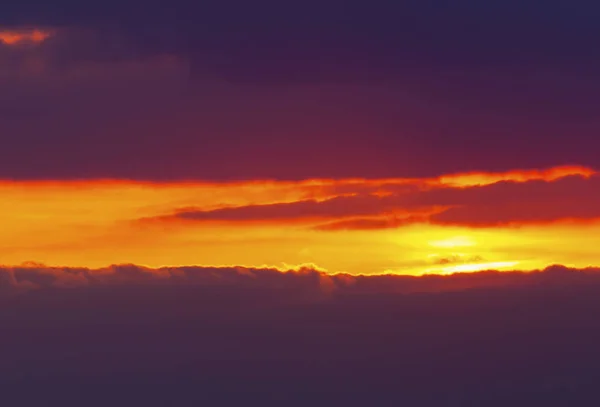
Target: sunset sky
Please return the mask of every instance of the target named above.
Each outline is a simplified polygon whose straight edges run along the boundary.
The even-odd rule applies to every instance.
[[[397,10],[404,22],[375,29],[369,12],[362,17],[370,36],[362,37],[352,30],[357,9],[338,15],[324,6],[327,24],[305,10],[284,9],[285,28],[267,15],[212,24],[201,15],[198,24],[171,25],[181,15],[155,15],[148,9],[149,23],[126,7],[110,17],[107,9],[76,9],[62,18],[41,8],[29,12],[14,4],[0,22],[0,132],[3,138],[0,161],[1,220],[0,261],[7,266],[31,262],[50,265],[96,267],[127,263],[156,267],[169,265],[268,266],[284,269],[309,264],[329,272],[418,274],[493,269],[536,269],[557,263],[580,268],[600,264],[597,252],[600,211],[600,180],[597,171],[600,123],[592,110],[600,100],[594,66],[600,62],[567,44],[571,39],[583,48],[577,32],[593,29],[575,10],[560,16],[562,25],[578,21],[576,29],[553,43],[556,27],[548,21],[558,9],[536,17],[536,33],[523,37],[526,27],[517,20],[511,34],[500,38],[496,22],[478,27],[480,37],[454,30],[456,43],[434,34],[467,21],[446,19],[424,6],[408,3]],[[403,42],[406,31],[420,32],[417,22],[425,18],[437,29]],[[109,23],[120,16],[129,22],[126,26]],[[228,10],[207,5],[217,17]],[[272,4],[273,17],[282,11]],[[484,39],[495,47],[482,47]]]
[[[600,7],[596,1],[480,0],[257,0],[5,0],[0,8],[0,383],[0,400],[8,406],[239,406],[358,407],[395,405],[414,407],[497,406],[552,407],[592,405],[600,368],[600,293]]]
[[[103,267],[108,265],[133,263],[152,267],[188,265],[274,267],[285,269],[308,263],[328,271],[361,274],[395,273],[404,274],[443,273],[484,269],[535,269],[558,263],[575,267],[585,267],[600,263],[597,250],[600,240],[600,177],[592,169],[581,167],[558,167],[544,170],[459,174],[430,178],[263,180],[233,181],[165,181],[101,180],[5,181],[0,186],[4,200],[0,205],[2,260],[7,266],[31,262],[57,266]]]

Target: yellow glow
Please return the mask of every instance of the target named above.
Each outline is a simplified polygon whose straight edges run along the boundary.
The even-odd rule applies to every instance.
[[[446,248],[465,247],[474,246],[476,243],[470,237],[466,236],[455,236],[450,238],[441,240],[435,240],[428,243],[432,246],[439,248]]]
[[[172,222],[140,220],[168,215],[184,208],[216,209],[222,207],[294,202],[305,199],[325,200],[333,197],[351,195],[353,190],[339,187],[347,185],[370,186],[386,183],[381,180],[367,180],[361,184],[355,180],[309,180],[298,182],[259,181],[226,183],[172,183],[158,184],[115,181],[71,182],[0,182],[0,263],[13,265],[32,260],[51,265],[100,267],[115,263],[134,263],[155,267],[166,265],[242,265],[251,266],[313,263],[330,271],[368,274],[388,272],[410,274],[462,272],[493,268],[504,269],[514,267],[525,269],[542,268],[555,263],[578,267],[600,264],[600,223],[591,221],[586,223],[563,222],[522,225],[518,228],[501,227],[479,228],[444,226],[426,223],[412,223],[395,228],[359,230],[315,230],[315,220]]]
[[[465,264],[443,268],[443,272],[446,273],[471,272],[482,270],[500,270],[508,268],[513,268],[520,263],[517,261],[505,261],[501,262],[493,262],[481,263]]]

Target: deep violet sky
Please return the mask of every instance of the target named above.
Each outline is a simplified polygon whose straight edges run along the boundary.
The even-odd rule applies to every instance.
[[[599,7],[594,1],[515,1],[489,2],[461,0],[345,2],[341,1],[158,1],[112,0],[96,2],[24,0],[3,5],[0,23],[4,29],[41,26],[57,33],[34,49],[0,46],[0,57],[4,62],[0,99],[0,178],[55,178],[216,179],[425,176],[458,171],[548,167],[570,163],[597,167],[599,122],[596,113],[600,100]],[[36,57],[42,68],[29,75],[22,65]]]

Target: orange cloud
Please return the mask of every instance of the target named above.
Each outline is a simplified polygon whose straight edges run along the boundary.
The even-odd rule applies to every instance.
[[[560,166],[547,169],[539,170],[535,169],[529,170],[515,170],[501,173],[477,172],[445,175],[438,178],[439,182],[445,185],[458,186],[466,186],[487,185],[502,181],[525,182],[535,180],[552,181],[569,176],[580,176],[588,178],[599,173],[590,168],[579,166]]]
[[[392,188],[385,193],[364,193],[364,185],[356,185],[355,193],[350,193],[349,184],[343,190],[344,195],[331,198],[260,204],[242,205],[208,209],[198,208],[186,208],[158,219],[203,222],[214,221],[223,222],[261,222],[302,221],[312,223],[321,220],[333,222],[323,225],[317,225],[317,229],[371,229],[379,225],[384,228],[406,224],[410,221],[421,222],[429,220],[436,223],[447,223],[482,226],[517,223],[540,223],[566,219],[594,219],[600,217],[600,194],[595,192],[600,190],[600,176],[586,175],[568,175],[548,180],[506,181],[474,186],[455,186],[441,185],[416,188],[401,188],[393,192]]]
[[[53,34],[49,31],[38,29],[24,29],[20,30],[0,30],[0,43],[11,46],[16,46],[24,44],[38,44],[43,42],[49,38]]]

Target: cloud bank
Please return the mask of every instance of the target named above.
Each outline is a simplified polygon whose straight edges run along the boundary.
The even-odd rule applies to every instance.
[[[308,268],[285,273],[272,269],[186,267],[155,270],[128,265],[95,270],[54,268],[31,264],[26,267],[1,268],[1,290],[24,289],[19,295],[1,295],[0,378],[4,400],[14,406],[55,405],[67,406],[142,405],[156,407],[176,403],[180,405],[203,403],[218,406],[257,404],[268,406],[328,406],[340,403],[349,406],[400,404],[428,407],[472,404],[491,406],[557,406],[584,404],[597,395],[595,378],[599,372],[600,355],[597,351],[600,269],[575,270],[556,265],[533,273],[505,273],[489,272],[427,277],[326,275]]]
[[[101,269],[52,267],[32,263],[17,267],[0,267],[0,293],[9,294],[42,289],[69,289],[101,286],[195,286],[211,288],[218,287],[230,287],[237,290],[256,289],[276,292],[280,290],[302,294],[328,295],[359,294],[383,294],[387,293],[404,294],[424,292],[439,292],[498,287],[527,287],[549,285],[596,283],[600,281],[600,268],[575,269],[559,265],[550,266],[542,270],[528,271],[483,271],[472,273],[457,273],[446,275],[409,276],[388,274],[384,275],[365,275],[331,274],[312,265],[305,265],[285,270],[274,268],[190,266],[154,268],[132,265],[114,265]],[[441,259],[439,263],[450,263],[453,259]]]
[[[324,186],[320,187],[320,193],[327,197],[319,199],[302,199],[290,202],[221,207],[213,209],[185,208],[171,215],[158,216],[155,220],[160,221],[206,222],[210,221],[239,223],[248,222],[271,222],[294,221],[317,224],[315,228],[321,230],[378,229],[393,228],[413,223],[428,223],[477,227],[536,224],[541,224],[562,221],[592,221],[600,218],[600,177],[595,173],[584,175],[566,175],[555,179],[507,180],[471,185],[431,184],[426,180],[397,181],[366,181],[353,184]],[[323,193],[328,190],[341,195],[330,197]]]

